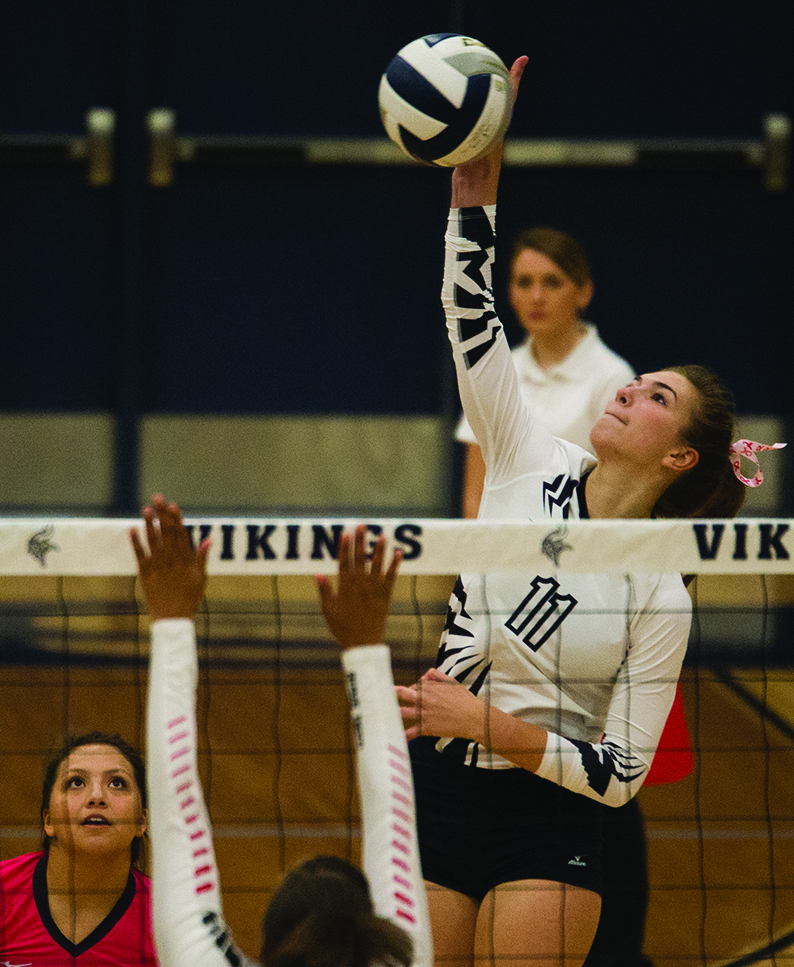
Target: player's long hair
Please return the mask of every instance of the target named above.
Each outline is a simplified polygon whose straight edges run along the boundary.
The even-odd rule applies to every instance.
[[[409,967],[412,959],[412,940],[403,930],[387,919],[375,915],[366,876],[352,864],[333,856],[319,856],[302,864],[287,875],[271,900],[263,921],[263,941],[260,959],[265,967],[369,967],[374,963],[395,967]]]
[[[694,467],[681,475],[658,500],[653,515],[661,518],[734,517],[738,512],[745,498],[745,485],[735,477],[729,454],[735,431],[734,404],[731,393],[712,371],[700,365],[683,365],[663,368],[685,377],[697,391],[697,401],[689,425],[682,430],[682,437],[686,444],[698,452],[698,462]]]
[[[92,732],[67,737],[61,746],[50,755],[44,765],[41,806],[39,815],[42,819],[41,849],[49,851],[51,840],[43,830],[43,814],[49,807],[53,787],[56,781],[61,764],[74,750],[89,745],[105,745],[115,748],[129,763],[132,769],[140,797],[142,809],[146,809],[148,800],[146,782],[145,763],[139,751],[123,739],[119,734],[111,732],[92,731]],[[133,838],[131,845],[131,865],[142,871],[146,868],[145,835]]]

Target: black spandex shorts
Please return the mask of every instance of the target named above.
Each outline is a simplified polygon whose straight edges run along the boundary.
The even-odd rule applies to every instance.
[[[435,751],[435,739],[421,738],[410,743],[416,798],[419,847],[424,879],[480,900],[498,884],[528,879],[537,879],[570,884],[601,893],[601,824],[604,805],[519,768],[488,769],[465,766]]]

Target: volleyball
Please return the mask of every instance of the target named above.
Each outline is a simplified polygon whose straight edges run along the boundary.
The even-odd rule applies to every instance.
[[[381,120],[389,137],[409,155],[426,164],[443,167],[452,167],[479,158],[503,135],[509,124],[512,111],[513,95],[508,71],[501,59],[485,45],[470,37],[449,33],[438,33],[422,37],[403,47],[391,61],[381,79],[379,89],[379,104]]]

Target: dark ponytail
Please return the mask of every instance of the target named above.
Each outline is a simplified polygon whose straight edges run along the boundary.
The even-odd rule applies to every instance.
[[[338,857],[320,856],[306,862],[287,875],[271,901],[263,921],[263,943],[260,958],[265,967],[369,967],[375,963],[395,967],[409,967],[412,960],[412,942],[408,934],[389,920],[375,915],[366,878],[360,870]]]
[[[695,388],[698,397],[689,425],[681,431],[685,443],[697,451],[699,458],[695,466],[681,475],[658,500],[652,516],[661,518],[734,517],[738,512],[745,498],[745,487],[735,476],[730,458],[730,450],[735,431],[733,399],[729,391],[713,372],[700,365],[664,367],[686,378]]]

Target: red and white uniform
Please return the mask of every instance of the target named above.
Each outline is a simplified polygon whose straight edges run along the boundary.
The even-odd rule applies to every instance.
[[[50,913],[46,879],[47,853],[36,852],[0,862],[0,964],[12,967],[157,967],[151,920],[151,898],[149,878],[132,868],[127,886],[112,912],[91,934],[78,944],[70,942],[56,926]]]
[[[210,825],[197,770],[197,737],[195,713],[197,662],[194,625],[190,619],[168,619],[152,623],[147,726],[147,766],[151,793],[150,828],[153,850],[154,925],[161,967],[253,967],[254,963],[236,948],[223,919],[221,892]],[[413,787],[401,717],[396,699],[388,647],[381,645],[350,649],[341,653],[357,745],[357,771],[362,808],[363,868],[367,876],[376,913],[392,920],[413,936],[415,967],[432,967],[433,957],[428,913],[416,841]]]

